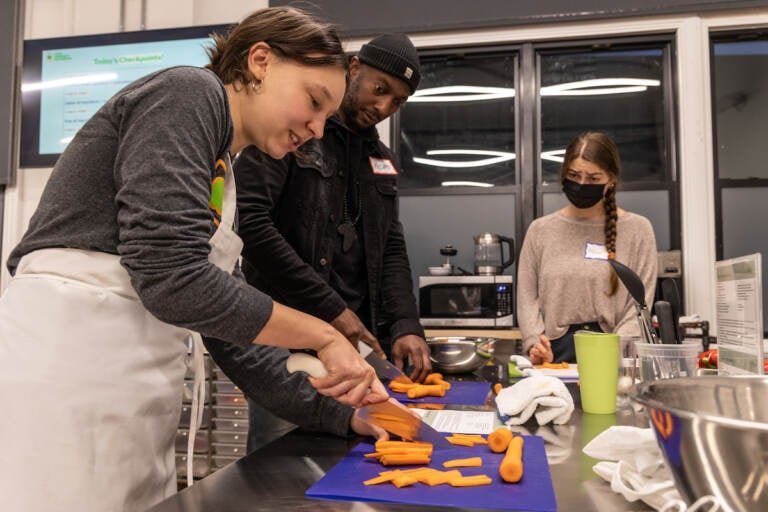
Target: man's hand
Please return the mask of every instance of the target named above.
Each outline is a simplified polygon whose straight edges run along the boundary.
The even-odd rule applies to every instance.
[[[329,323],[345,336],[356,349],[359,340],[370,346],[375,353],[382,359],[386,359],[386,356],[377,339],[369,332],[356,314],[347,307],[343,312]]]
[[[392,361],[399,369],[404,370],[407,359],[409,355],[415,368],[410,376],[413,381],[422,382],[431,371],[432,369],[430,358],[430,352],[425,340],[419,336],[415,335],[406,335],[398,338],[393,342],[392,351]]]
[[[542,334],[539,337],[539,342],[530,349],[529,354],[529,358],[532,364],[541,364],[545,362],[552,362],[554,357],[551,349],[551,345],[550,341],[546,335]]]

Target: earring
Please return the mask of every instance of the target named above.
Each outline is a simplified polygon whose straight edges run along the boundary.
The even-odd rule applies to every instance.
[[[258,93],[260,90],[262,86],[263,82],[264,81],[260,79],[256,79],[250,82],[250,86],[253,91]]]

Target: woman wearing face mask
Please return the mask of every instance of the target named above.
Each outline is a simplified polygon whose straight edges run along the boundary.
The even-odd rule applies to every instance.
[[[230,158],[250,144],[278,159],[310,139],[322,137],[325,120],[338,109],[344,93],[347,61],[335,29],[291,7],[259,10],[234,27],[226,37],[216,36],[209,68],[179,67],[158,71],[129,84],[112,98],[81,128],[55,166],[27,232],[7,262],[14,277],[0,301],[0,400],[4,417],[0,424],[1,495],[6,510],[143,510],[176,491],[174,444],[181,406],[188,340],[202,334],[243,346],[255,343],[316,350],[330,375],[311,381],[319,391],[349,405],[381,401],[388,397],[376,375],[344,337],[325,322],[278,304],[245,282],[236,266],[242,244],[234,227],[235,193]]]
[[[651,224],[646,218],[617,207],[616,193],[620,172],[620,163],[617,148],[611,139],[603,133],[587,132],[579,135],[568,145],[561,170],[563,190],[570,203],[559,211],[535,220],[528,229],[518,262],[517,310],[524,350],[534,364],[545,362],[576,362],[573,333],[579,330],[618,333],[622,335],[640,335],[632,300],[607,261],[613,257],[637,272],[645,285],[646,301],[651,302],[655,290],[657,258],[655,238]]]

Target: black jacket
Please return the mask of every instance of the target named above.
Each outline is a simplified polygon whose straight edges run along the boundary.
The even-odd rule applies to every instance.
[[[348,173],[355,173],[359,181],[362,239],[368,286],[367,305],[360,311],[370,311],[360,319],[381,340],[394,340],[406,334],[423,336],[412,288],[412,278],[401,224],[398,219],[397,194],[397,174],[375,173],[369,157],[392,160],[392,153],[379,139],[374,127],[362,134],[351,133],[334,117],[326,123],[324,137],[320,140],[313,139],[304,145],[300,157],[292,154],[281,160],[275,160],[251,146],[243,151],[234,165],[238,196],[239,233],[245,244],[243,252],[243,270],[249,283],[269,294],[277,301],[328,321],[337,317],[347,306],[341,296],[328,283],[340,237],[337,230],[343,219],[343,205]]]

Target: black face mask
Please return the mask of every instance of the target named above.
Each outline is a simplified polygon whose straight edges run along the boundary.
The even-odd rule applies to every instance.
[[[590,208],[599,202],[604,196],[605,184],[580,184],[572,180],[566,179],[563,182],[563,191],[568,199],[576,208],[583,209]]]

